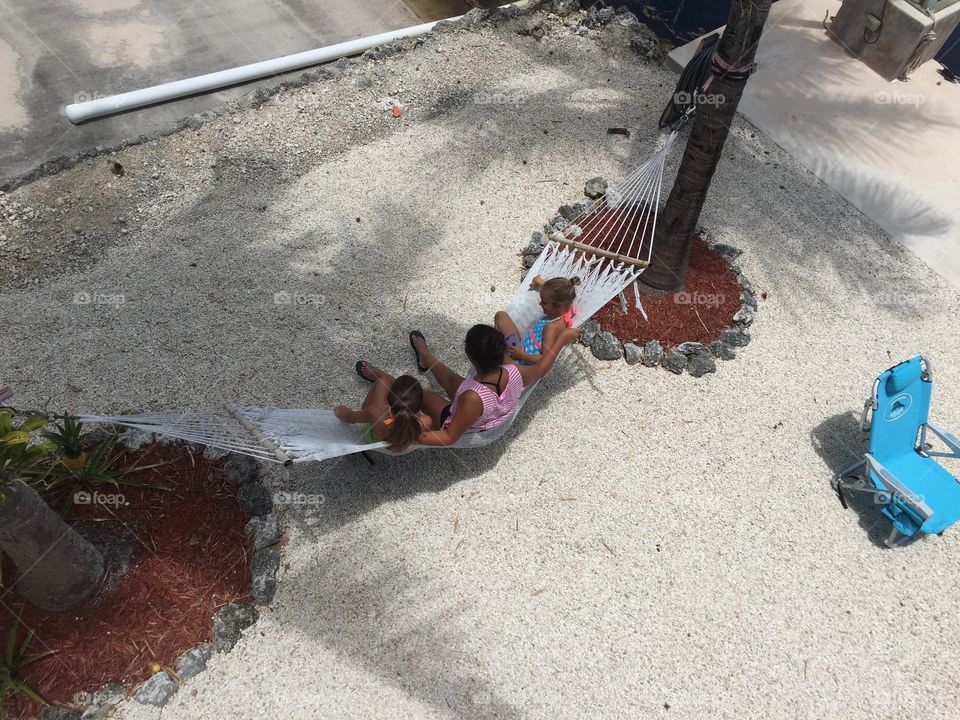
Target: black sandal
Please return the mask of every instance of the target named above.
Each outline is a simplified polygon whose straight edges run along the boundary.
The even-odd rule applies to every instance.
[[[368,361],[358,360],[355,365],[355,370],[358,376],[364,380],[371,383],[375,383],[377,378],[369,376],[364,373],[364,365],[369,365]]]
[[[414,343],[414,338],[417,337],[425,342],[425,336],[418,330],[414,330],[409,333],[409,341],[415,355],[416,363],[417,367],[420,372],[426,372],[430,369],[422,365],[420,353]]]

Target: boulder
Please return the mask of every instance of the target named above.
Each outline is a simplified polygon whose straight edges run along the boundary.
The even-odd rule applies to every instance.
[[[198,675],[205,670],[208,662],[212,655],[212,648],[208,645],[203,645],[192,649],[184,653],[178,657],[175,663],[175,669],[178,676],[183,680],[188,680]]]
[[[608,184],[604,177],[598,176],[588,180],[585,185],[584,194],[589,198],[596,199],[602,197],[607,190]]]
[[[699,351],[692,354],[688,357],[687,371],[694,377],[701,377],[706,374],[716,372],[716,364],[714,359],[705,351]]]
[[[610,332],[602,331],[596,334],[591,341],[590,346],[592,352],[595,357],[601,360],[618,360],[621,356],[621,347],[619,341]]]
[[[648,367],[653,367],[660,363],[664,355],[664,350],[658,341],[653,340],[645,343],[643,350],[643,364]]]
[[[237,486],[243,486],[256,480],[259,475],[260,469],[260,462],[255,458],[248,455],[237,453],[232,453],[224,464],[224,479],[231,484]]]
[[[280,563],[279,555],[275,549],[269,547],[255,551],[251,564],[251,595],[256,602],[261,605],[269,605],[273,598],[276,590],[276,575],[279,569]]]
[[[212,648],[214,652],[230,652],[240,638],[242,630],[253,624],[258,619],[258,613],[255,607],[249,604],[229,603],[216,612],[213,618],[213,637]]]
[[[751,339],[749,332],[741,328],[726,328],[721,333],[720,340],[724,343],[732,347],[737,348],[744,347],[748,345]]]
[[[246,533],[253,538],[254,544],[254,550],[259,550],[274,545],[280,540],[281,532],[279,524],[275,515],[272,512],[264,515],[252,517],[245,526]]]
[[[718,339],[709,345],[708,348],[712,355],[722,360],[733,360],[736,356],[736,350]]]
[[[600,327],[598,322],[594,320],[587,320],[581,327],[581,332],[579,336],[579,341],[582,345],[591,346],[593,339],[600,331]]]
[[[676,374],[681,374],[687,366],[688,361],[688,357],[675,349],[665,355],[662,360],[663,367]]]
[[[257,516],[265,515],[271,512],[273,508],[273,500],[270,491],[266,488],[258,483],[247,483],[241,487],[237,494],[237,501],[241,508],[250,515]]]
[[[139,703],[162,707],[178,692],[179,686],[166,671],[160,671],[153,674],[140,688],[134,695],[134,699]]]
[[[623,345],[624,359],[628,365],[634,365],[641,362],[643,350],[637,345],[633,343],[626,343]]]
[[[682,343],[674,348],[678,351],[688,356],[694,353],[703,351],[705,346],[701,343],[691,341]]]

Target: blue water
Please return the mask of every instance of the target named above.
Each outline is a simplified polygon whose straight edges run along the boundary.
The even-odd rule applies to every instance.
[[[645,20],[660,37],[666,38],[678,44],[683,44],[726,23],[730,6],[730,0],[647,0],[646,2],[635,0],[624,3],[632,8],[634,13]],[[938,60],[951,69],[955,73],[960,74],[960,27],[953,34],[937,56]],[[615,1],[610,5],[619,5]]]

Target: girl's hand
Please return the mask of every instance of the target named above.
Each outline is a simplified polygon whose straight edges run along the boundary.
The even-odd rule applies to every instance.
[[[563,346],[569,344],[576,340],[579,336],[582,330],[582,327],[566,327],[561,329],[558,335],[558,339],[562,347]]]
[[[351,412],[350,408],[344,405],[338,405],[334,407],[334,412],[337,418],[343,421],[348,421],[348,418]]]
[[[535,276],[531,282],[531,289],[537,289],[541,287],[545,282],[542,276],[538,274],[539,275]]]
[[[515,360],[520,360],[529,361],[529,357],[527,353],[522,349],[522,346],[509,346],[507,351],[511,358]]]

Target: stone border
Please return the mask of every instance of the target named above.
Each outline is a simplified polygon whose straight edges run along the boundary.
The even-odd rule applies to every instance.
[[[49,706],[43,709],[40,716],[41,720],[104,720],[113,708],[129,696],[139,703],[160,707],[165,706],[179,690],[182,684],[203,672],[214,653],[228,653],[233,649],[245,629],[254,624],[259,618],[258,606],[270,606],[275,594],[280,560],[278,545],[282,537],[279,521],[273,511],[273,495],[260,481],[263,465],[256,458],[172,438],[158,437],[153,434],[121,427],[114,428],[118,433],[117,443],[128,451],[138,451],[150,442],[194,448],[208,460],[226,459],[224,466],[224,480],[238,488],[236,500],[241,509],[251,516],[244,529],[255,545],[251,565],[251,594],[255,603],[228,603],[217,610],[212,619],[213,642],[201,644],[181,654],[175,661],[173,670],[160,669],[130,693],[119,683],[110,683],[90,694],[83,709],[60,706]],[[94,433],[107,433],[95,429]]]
[[[719,337],[707,345],[693,341],[684,342],[666,351],[656,339],[648,342],[642,347],[631,342],[623,343],[610,332],[603,331],[598,321],[590,320],[584,323],[579,342],[588,347],[597,359],[610,361],[624,358],[628,365],[642,364],[647,367],[661,366],[674,374],[682,374],[685,370],[695,378],[717,371],[716,359],[733,361],[738,350],[749,344],[751,337],[749,329],[759,308],[752,284],[744,275],[737,261],[743,251],[729,245],[711,241],[708,246],[725,260],[741,289],[740,296],[741,306],[732,318],[734,325],[722,330]],[[576,216],[593,209],[594,201],[603,195],[609,185],[603,177],[595,177],[586,181],[584,188],[585,198],[573,204],[563,205],[541,231],[534,232],[528,244],[521,252],[524,277],[546,246],[547,238],[554,232],[563,231]],[[697,225],[696,234],[705,235],[705,229]]]
[[[302,87],[319,80],[335,79],[362,62],[377,62],[420,46],[430,39],[452,32],[462,31],[483,25],[493,25],[519,18],[516,32],[538,38],[544,35],[542,18],[533,16],[547,12],[549,17],[576,15],[567,19],[564,23],[580,34],[586,34],[590,29],[604,26],[615,20],[636,33],[630,42],[632,48],[647,59],[652,59],[661,54],[660,41],[635,15],[624,8],[619,14],[611,7],[592,6],[586,11],[582,11],[581,0],[531,0],[529,5],[522,8],[507,6],[489,10],[476,8],[469,11],[457,21],[441,21],[430,31],[414,38],[407,38],[371,48],[356,58],[345,57],[331,63],[305,71],[298,77],[283,81],[269,88],[258,88],[217,108],[194,114],[151,133],[129,138],[110,146],[99,145],[76,153],[44,161],[29,171],[5,180],[0,185],[0,192],[7,193],[44,177],[51,176],[72,168],[87,160],[111,156],[128,147],[136,146],[187,130],[197,130],[209,122],[243,109],[257,108],[274,96],[288,90]]]

